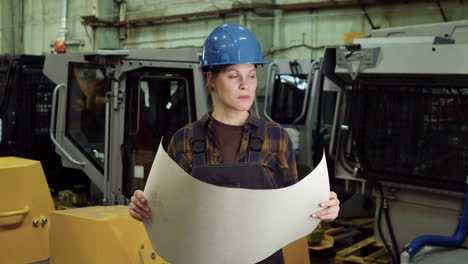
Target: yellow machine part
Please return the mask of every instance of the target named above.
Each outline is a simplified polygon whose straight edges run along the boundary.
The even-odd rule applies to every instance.
[[[133,263],[140,264],[168,264],[153,249],[142,223],[134,219],[129,216],[127,206],[97,206],[93,207],[88,207],[57,211],[52,212],[51,219],[53,223],[50,234],[50,264],[100,264],[104,263],[123,264]]]
[[[364,38],[365,36],[364,32],[345,32],[343,35],[343,41],[346,43],[352,43],[354,39],[359,38]]]
[[[0,162],[0,246],[0,264],[31,263],[46,260],[50,257],[50,264],[68,264],[83,263],[92,264],[111,263],[115,264],[140,263],[168,264],[153,249],[142,224],[128,216],[128,206],[102,206],[54,211],[54,205],[40,162],[31,160],[13,157],[1,157]],[[283,248],[286,264],[309,263],[306,239],[301,239]]]
[[[80,264],[84,263],[89,264],[107,263],[120,264],[135,263],[169,264],[154,251],[142,223],[133,219],[128,215],[128,206],[98,206],[55,211],[51,215],[53,223],[50,235],[51,251],[50,264]],[[283,248],[286,264],[310,264],[306,237]]]
[[[310,258],[308,246],[308,242],[307,237],[305,237],[291,243],[283,248],[283,252],[284,260],[285,264],[310,264]]]
[[[53,202],[40,162],[31,160],[13,157],[0,157],[0,208],[0,263],[5,264],[31,263],[48,259],[49,255],[49,246],[50,212],[55,209]]]

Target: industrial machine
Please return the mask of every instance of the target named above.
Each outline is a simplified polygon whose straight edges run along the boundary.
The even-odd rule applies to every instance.
[[[375,227],[377,239],[387,245],[392,253],[394,263],[403,263],[462,263],[468,255],[468,250],[458,248],[468,243],[464,242],[468,229],[468,202],[465,197],[468,171],[467,147],[468,111],[468,34],[468,20],[456,22],[376,30],[372,31],[369,38],[355,40],[353,44],[342,47],[326,47],[323,57],[311,62],[306,60],[299,63],[313,66],[305,71],[294,72],[294,61],[277,61],[270,66],[265,95],[264,115],[288,127],[298,155],[298,166],[308,171],[314,167],[314,160],[324,148],[329,159],[331,178],[344,184],[344,191],[353,195],[349,199],[341,196],[342,202],[340,217],[375,215]],[[434,250],[429,245],[444,246]]]
[[[62,167],[60,158],[55,152],[55,147],[50,139],[49,133],[51,113],[52,94],[55,84],[42,73],[46,56],[24,55],[6,55],[0,55],[0,156],[12,156],[36,160],[41,162],[49,187],[55,196],[59,195],[60,190],[80,191],[89,184],[89,180],[81,171]],[[60,175],[67,175],[66,179]]]
[[[124,204],[136,189],[143,189],[154,156],[161,139],[166,147],[174,131],[206,114],[208,108],[207,99],[201,74],[198,70],[198,49],[175,49],[173,50],[151,50],[131,51],[123,50],[107,51],[107,50],[76,54],[54,54],[46,57],[44,73],[57,85],[53,93],[52,116],[50,136],[62,161],[63,166],[82,170],[92,182],[91,192],[95,200],[102,200],[103,205]]]
[[[55,210],[54,205],[42,167],[39,161],[14,157],[0,157],[0,173],[2,200],[0,207],[0,263],[28,263],[43,264],[54,263],[58,264],[67,263],[73,264],[84,263],[147,263],[162,264],[166,263],[152,248],[142,223],[134,220],[128,214],[127,206],[86,207],[64,210]]]
[[[50,258],[50,263],[126,263],[139,261],[143,263],[165,263],[151,247],[142,224],[130,218],[126,206],[87,207],[55,211],[49,189],[56,179],[75,184],[87,184],[82,191],[94,198],[91,202],[79,201],[73,196],[71,205],[102,205],[125,204],[135,189],[142,189],[161,138],[166,146],[174,131],[199,117],[207,111],[207,101],[198,67],[198,51],[194,49],[132,52],[128,51],[100,51],[83,54],[56,54],[48,56],[23,56],[7,58],[2,62],[5,83],[2,87],[2,151],[2,155],[14,155],[40,160],[42,164],[29,160],[13,158],[2,158],[0,162],[0,176],[4,187],[0,212],[0,244],[10,246],[2,249],[0,263],[29,263]],[[69,171],[82,173],[88,181],[78,182]],[[53,197],[62,200],[62,194]],[[42,167],[47,175],[46,182]],[[28,243],[20,242],[27,239]]]
[[[442,38],[446,38],[454,40],[457,44],[468,43],[468,36],[466,33],[468,30],[468,20],[463,20],[459,21],[455,21],[442,23],[428,24],[408,26],[388,28],[384,29],[372,30],[369,37],[376,38],[396,37],[419,36],[436,36]]]
[[[297,59],[293,60],[279,59],[274,61],[269,65],[263,107],[263,114],[265,118],[279,123],[286,128],[293,143],[296,156],[299,178],[306,176],[318,163],[324,152],[328,157],[328,165],[332,183],[338,183],[335,179],[336,169],[335,157],[336,135],[332,129],[337,121],[334,113],[341,110],[341,104],[337,103],[341,96],[341,87],[345,84],[334,73],[335,61],[331,59],[333,50],[327,49],[323,58],[313,59]],[[374,212],[373,202],[369,199],[369,195],[365,195],[365,190],[361,188],[354,188],[353,184],[345,179],[345,187],[343,191],[334,190],[340,193],[340,199],[344,200],[345,204],[341,206],[340,218],[372,216]]]
[[[276,59],[268,67],[268,72],[264,98],[263,99],[263,109],[262,114],[267,119],[278,123],[285,127],[292,141],[296,156],[297,166],[300,179],[308,174],[316,165],[321,157],[321,150],[326,132],[327,126],[319,123],[324,121],[322,117],[328,113],[334,113],[328,109],[319,109],[319,98],[323,80],[320,71],[321,60],[301,59],[288,60],[284,59]],[[331,101],[328,97],[322,100]],[[322,130],[318,130],[320,126]],[[318,155],[313,155],[318,152]]]
[[[468,106],[468,44],[458,44],[456,39],[449,39],[450,35],[436,36],[427,36],[423,34],[417,37],[399,37],[356,39],[352,44],[345,47],[329,47],[325,54],[324,61],[336,62],[334,69],[324,74],[336,77],[340,87],[333,131],[334,145],[330,148],[337,161],[336,177],[352,184],[356,190],[373,191],[377,198],[376,225],[377,237],[393,251],[393,262],[400,263],[442,263],[462,263],[468,255],[468,250],[460,248],[465,240],[468,214],[468,200],[464,199],[467,185],[468,165],[467,152]],[[420,251],[426,245],[443,246],[435,251],[426,252]],[[450,32],[457,32],[461,28],[468,29],[459,22]]]
[[[48,134],[50,115],[50,101],[54,85],[42,72],[45,56],[20,55],[16,56],[8,55],[0,55],[0,128],[1,132],[0,143],[1,153],[6,154],[40,160],[45,164],[45,171],[57,166],[59,160],[54,150]]]

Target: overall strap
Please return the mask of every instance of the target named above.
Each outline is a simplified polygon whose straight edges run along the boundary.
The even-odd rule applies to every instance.
[[[198,120],[193,123],[192,128],[192,137],[191,141],[193,157],[193,166],[202,165],[206,164],[206,128],[205,130],[206,121],[202,120]]]
[[[248,154],[248,162],[260,162],[261,151],[265,136],[266,126],[266,121],[262,119],[259,120],[259,125],[255,131],[250,135]]]

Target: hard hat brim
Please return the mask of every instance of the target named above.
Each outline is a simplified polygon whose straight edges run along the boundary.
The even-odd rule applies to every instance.
[[[232,63],[215,63],[208,65],[203,66],[201,65],[199,66],[199,70],[203,72],[207,72],[209,71],[211,67],[216,66],[228,65],[243,64],[252,64],[264,66],[262,65],[267,64],[271,63],[268,61],[258,61],[256,62],[250,62]]]

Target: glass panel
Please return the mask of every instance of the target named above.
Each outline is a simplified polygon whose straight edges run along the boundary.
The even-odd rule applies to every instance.
[[[5,115],[6,105],[8,102],[9,94],[11,94],[11,90],[7,90],[12,88],[11,87],[7,87],[7,81],[9,77],[12,78],[11,73],[13,69],[11,69],[15,66],[11,65],[10,65],[14,58],[13,56],[9,55],[0,55],[0,115]],[[11,84],[11,79],[10,81]]]
[[[321,91],[318,112],[318,124],[317,131],[318,133],[314,134],[314,144],[315,148],[313,152],[319,154],[314,156],[314,165],[318,165],[322,156],[320,153],[324,150],[328,150],[330,144],[332,133],[334,116],[335,114],[335,109],[337,98],[337,92],[331,91]],[[334,171],[334,166],[332,165],[333,159],[329,159],[327,162],[331,176]]]
[[[4,143],[3,142],[3,118],[0,118],[0,144]]]
[[[293,121],[300,116],[304,100],[305,92],[307,88],[307,74],[298,74],[296,75],[276,75],[273,89],[271,115],[272,119],[281,124],[293,124]],[[297,124],[304,124],[305,120],[304,118]]]
[[[193,76],[193,69],[148,68],[128,73],[126,84],[126,114],[124,164],[124,195],[130,197],[136,189],[143,189],[156,151],[162,138],[165,149],[175,131],[196,119],[194,99]]]
[[[70,66],[67,100],[67,108],[66,135],[87,158],[102,172],[104,163],[105,129],[105,116],[106,92],[110,90],[110,80],[105,76],[104,72],[95,65],[91,64],[81,64],[77,63]]]

